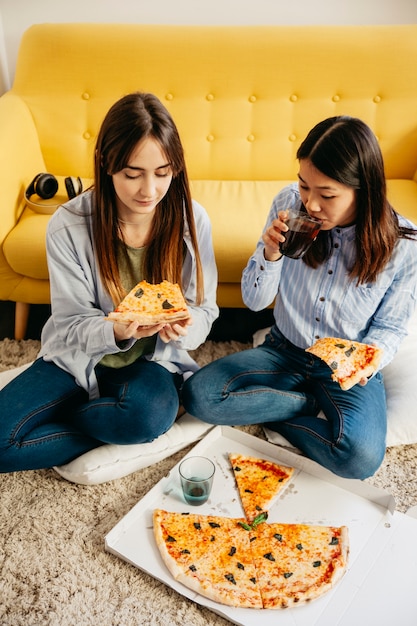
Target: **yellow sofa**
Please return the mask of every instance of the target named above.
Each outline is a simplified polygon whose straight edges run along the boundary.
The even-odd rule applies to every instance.
[[[164,102],[176,121],[184,143],[194,197],[206,207],[212,220],[215,251],[219,272],[218,302],[221,307],[243,307],[240,292],[241,272],[257,241],[273,196],[287,183],[296,179],[297,166],[295,154],[301,140],[315,123],[331,115],[346,114],[360,117],[370,125],[378,137],[384,154],[390,199],[399,211],[417,222],[417,82],[414,75],[417,64],[417,26],[307,26],[297,27],[167,26],[112,24],[41,24],[30,27],[22,37],[13,87],[0,98],[0,299],[17,302],[16,338],[23,337],[28,304],[49,303],[49,286],[44,243],[45,229],[50,216],[25,203],[25,190],[37,172],[49,172],[58,177],[61,186],[57,197],[48,202],[56,204],[65,199],[62,182],[65,176],[81,176],[86,185],[91,178],[93,149],[99,126],[110,105],[125,93],[137,90],[152,91]]]

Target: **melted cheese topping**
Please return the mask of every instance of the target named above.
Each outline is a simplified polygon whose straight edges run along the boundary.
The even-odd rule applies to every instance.
[[[344,527],[340,528],[297,524],[276,524],[262,524],[251,533],[252,537],[251,546],[264,608],[281,608],[317,597],[329,589],[344,571],[346,566],[346,558],[344,554],[344,544],[346,540]]]
[[[343,386],[350,379],[354,379],[356,383],[362,377],[370,376],[375,371],[379,364],[382,354],[382,350],[372,345],[336,338],[327,337],[318,340],[315,344],[306,350],[323,360],[331,369],[333,373],[332,378]]]
[[[249,544],[249,533],[238,524],[241,520],[217,516],[185,515],[157,510],[154,515],[154,530],[157,543],[167,567],[175,579],[205,596],[224,604],[252,608],[263,608],[259,589],[256,583],[256,575]]]
[[[154,535],[163,560],[175,579],[204,596],[221,603],[236,607],[277,609],[302,603],[318,597],[330,589],[344,573],[347,564],[348,544],[346,527],[313,526],[298,524],[261,524],[254,530],[245,530],[240,519],[190,514],[172,513],[157,509],[154,513]]]
[[[160,313],[167,315],[181,311],[188,312],[186,304],[181,291],[179,285],[164,281],[159,284],[150,284],[145,281],[140,281],[129,293],[116,308],[115,311],[121,313],[125,312],[148,313],[152,315],[156,315]]]

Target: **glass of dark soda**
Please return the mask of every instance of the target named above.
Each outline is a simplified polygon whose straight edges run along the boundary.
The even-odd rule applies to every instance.
[[[320,230],[322,223],[320,219],[310,216],[304,209],[291,209],[287,210],[288,217],[285,221],[289,229],[286,233],[282,233],[285,237],[285,242],[280,243],[280,250],[283,255],[295,259],[300,259],[306,252],[316,238]]]

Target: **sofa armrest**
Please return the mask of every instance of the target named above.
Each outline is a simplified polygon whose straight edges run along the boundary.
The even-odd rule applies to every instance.
[[[16,223],[24,207],[24,196],[25,190],[36,174],[46,170],[40,147],[36,127],[31,114],[24,101],[14,94],[8,92],[0,98],[0,134],[1,140],[0,163],[0,245],[2,244],[6,236]]]

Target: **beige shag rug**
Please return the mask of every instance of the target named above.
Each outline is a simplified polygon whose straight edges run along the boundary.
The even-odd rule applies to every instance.
[[[115,525],[178,461],[191,446],[169,458],[124,478],[103,485],[81,486],[66,482],[52,470],[31,471],[0,475],[0,626],[227,626],[228,621],[178,594],[153,578],[104,550],[104,537]],[[403,512],[417,503],[417,444],[388,449],[383,464],[378,472],[369,482],[392,493],[397,500],[397,509]],[[33,360],[39,348],[39,342],[32,340],[18,342],[6,339],[0,342],[0,372]],[[201,365],[227,353],[248,348],[247,344],[235,342],[217,343],[207,342],[193,354]],[[262,436],[259,427],[247,427],[245,431]]]

